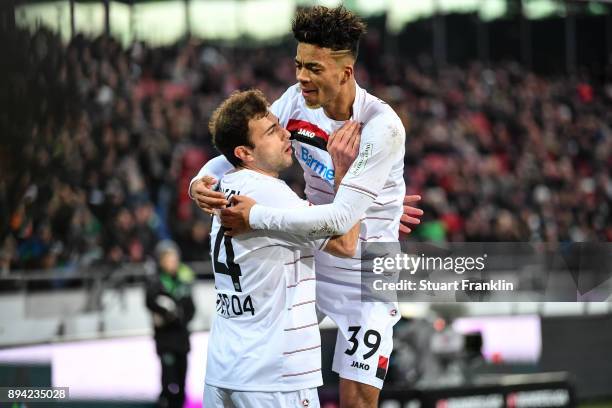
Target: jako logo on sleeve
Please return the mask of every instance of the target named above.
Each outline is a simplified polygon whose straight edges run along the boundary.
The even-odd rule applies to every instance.
[[[310,168],[322,178],[330,181],[334,180],[334,169],[331,169],[321,162],[317,160],[312,156],[307,148],[301,146],[301,160]]]

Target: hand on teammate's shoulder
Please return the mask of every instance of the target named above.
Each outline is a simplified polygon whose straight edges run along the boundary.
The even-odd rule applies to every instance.
[[[191,187],[191,195],[199,208],[213,216],[214,209],[221,209],[228,205],[228,203],[223,194],[223,193],[213,190],[214,185],[218,182],[213,177],[205,176],[194,182]]]

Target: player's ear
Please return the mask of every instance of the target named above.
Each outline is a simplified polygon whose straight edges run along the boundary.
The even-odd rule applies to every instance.
[[[253,160],[253,156],[251,153],[250,149],[244,146],[236,146],[234,150],[234,155],[238,158],[243,162],[246,163],[250,162]]]
[[[342,74],[341,84],[343,85],[349,81],[353,75],[354,71],[353,65],[348,65],[348,64],[344,66]]]

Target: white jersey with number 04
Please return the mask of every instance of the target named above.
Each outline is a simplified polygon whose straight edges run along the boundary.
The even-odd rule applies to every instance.
[[[216,387],[246,391],[293,391],[322,385],[321,369],[320,338],[315,309],[315,277],[313,253],[326,245],[327,239],[315,240],[280,232],[258,231],[232,238],[224,236],[224,230],[216,216],[213,222],[211,236],[211,251],[217,296],[216,303],[217,313],[213,320],[208,349],[206,383]],[[310,205],[307,201],[302,200],[281,180],[248,170],[240,170],[224,175],[219,187],[228,198],[234,194],[246,195],[265,205],[280,208],[296,208]]]

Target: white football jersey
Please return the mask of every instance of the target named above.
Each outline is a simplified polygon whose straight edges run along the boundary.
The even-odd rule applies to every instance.
[[[400,119],[390,106],[356,85],[356,93],[351,120],[363,123],[359,155],[341,183],[346,187],[375,199],[361,219],[360,241],[397,242],[405,188],[403,177],[405,148],[405,131]],[[326,116],[323,108],[307,108],[298,83],[288,89],[271,107],[271,111],[278,117],[281,124],[290,131],[295,155],[303,169],[306,186],[305,193],[310,202],[317,205],[332,203],[334,196],[334,170],[331,157],[326,149],[329,136],[343,125],[344,121],[335,121]],[[360,248],[353,258],[338,258],[320,251],[316,251],[317,275],[318,280],[341,280],[347,288],[346,283],[353,281],[358,289],[358,275],[352,271],[360,271]]]
[[[217,296],[216,305],[217,313],[213,320],[208,349],[206,383],[217,387],[244,391],[285,392],[322,386],[321,368],[320,337],[315,308],[315,288],[314,251],[324,248],[328,239],[311,239],[281,232],[267,231],[256,231],[233,238],[224,236],[224,229],[220,224],[218,218],[214,217],[211,235],[211,251]],[[219,186],[228,198],[235,194],[246,195],[264,205],[281,208],[295,208],[310,205],[307,201],[301,200],[282,180],[244,169],[224,175]]]

